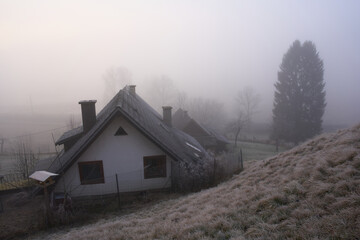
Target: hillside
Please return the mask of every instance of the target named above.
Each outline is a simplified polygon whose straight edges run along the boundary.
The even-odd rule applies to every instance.
[[[360,235],[360,125],[353,128],[319,136],[293,149],[266,160],[253,162],[247,166],[245,171],[219,186],[173,200],[161,202],[148,209],[82,227],[37,237],[51,239],[209,239],[283,239],[287,238],[296,239],[357,239]]]

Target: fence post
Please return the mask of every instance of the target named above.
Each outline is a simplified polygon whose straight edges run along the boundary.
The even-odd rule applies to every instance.
[[[117,191],[118,205],[119,210],[121,205],[120,202],[120,195],[119,191],[118,176],[116,172],[116,177]]]
[[[217,168],[216,163],[216,159],[214,156],[214,164],[213,169],[214,167],[213,173],[214,177],[213,175],[213,181],[215,185],[216,182],[216,166]]]
[[[241,170],[243,170],[243,162],[242,149],[240,149],[240,160]]]
[[[236,171],[239,171],[240,169],[240,151],[239,154],[236,154],[234,151],[233,156],[235,160],[237,157],[237,161],[238,165],[237,163],[237,167]]]
[[[2,200],[0,197],[0,213],[4,212],[4,208],[3,205]]]

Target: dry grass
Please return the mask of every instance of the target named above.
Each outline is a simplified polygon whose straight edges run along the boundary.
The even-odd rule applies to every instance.
[[[8,190],[13,189],[17,189],[21,188],[30,187],[34,185],[34,182],[27,180],[17,180],[19,181],[14,181],[9,183],[5,182],[6,183],[0,183],[0,191]]]
[[[34,238],[43,239],[230,239],[359,239],[360,229],[360,125],[350,129],[340,131],[335,134],[322,135],[293,149],[266,160],[248,163],[246,170],[228,181],[213,188],[175,199],[161,202],[149,208],[140,210],[134,213],[100,221],[94,224],[55,233],[38,235]]]
[[[0,196],[4,207],[4,212],[0,213],[0,239],[10,239],[30,234],[37,230],[44,228],[44,222],[43,199],[40,195],[33,199],[30,198],[28,192],[20,192],[20,193],[5,195]]]

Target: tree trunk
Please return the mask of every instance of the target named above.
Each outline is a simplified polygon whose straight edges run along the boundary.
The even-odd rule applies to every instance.
[[[235,137],[235,147],[237,147],[237,143],[238,137],[241,129],[240,126],[237,130]]]

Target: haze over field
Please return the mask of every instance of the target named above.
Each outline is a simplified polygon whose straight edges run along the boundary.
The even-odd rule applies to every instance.
[[[228,111],[232,109],[237,92],[245,86],[253,87],[261,96],[257,120],[270,123],[275,81],[282,57],[294,40],[314,42],[324,63],[327,105],[324,118],[325,123],[352,125],[359,121],[360,83],[360,1],[285,1],[169,1],[12,1],[0,0],[0,114],[27,112],[37,114],[44,113],[79,114],[80,109],[76,102],[83,99],[98,99],[97,111],[105,105],[103,76],[109,68],[123,66],[131,71],[133,83],[137,85],[137,91],[146,99],[151,97],[149,85],[154,78],[164,75],[169,77],[177,88],[191,96],[214,98],[224,103]],[[1,127],[6,132],[5,123]]]

